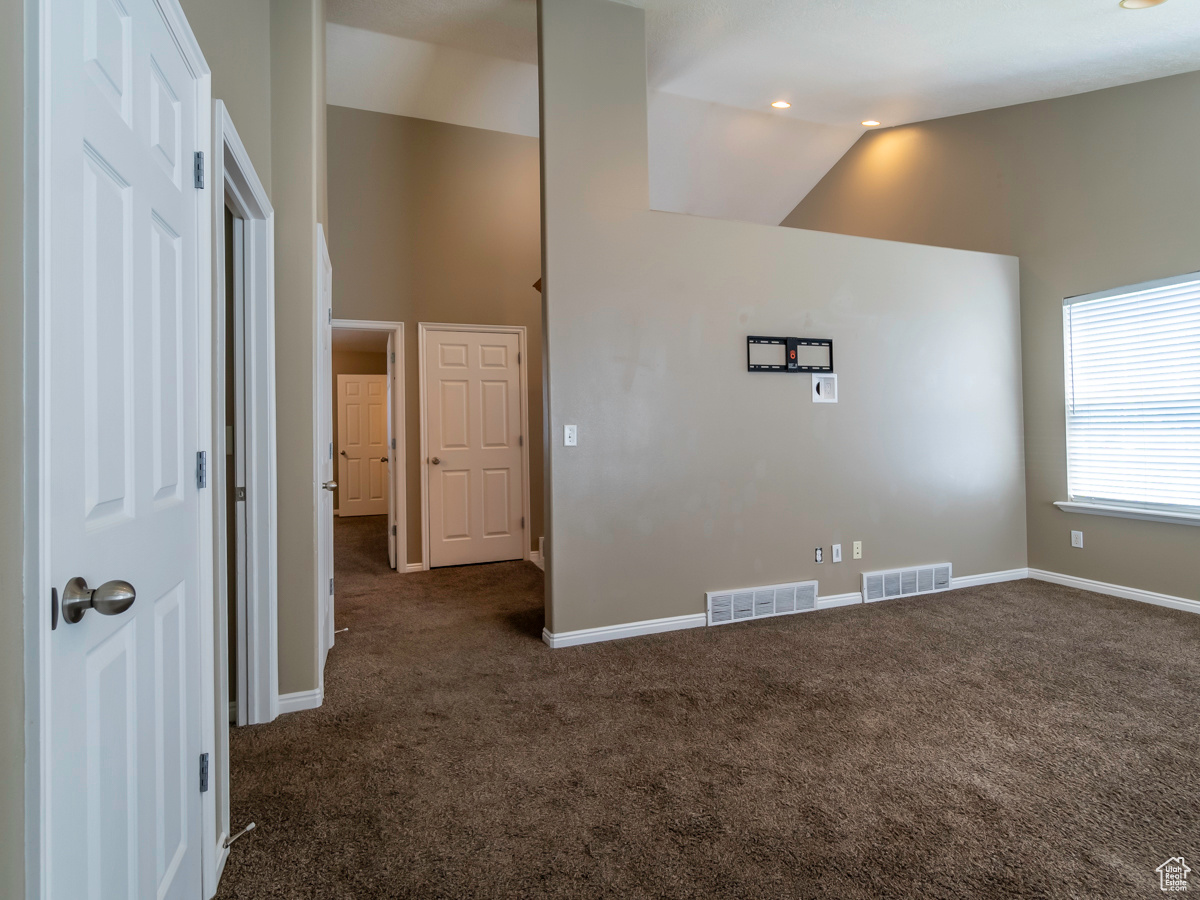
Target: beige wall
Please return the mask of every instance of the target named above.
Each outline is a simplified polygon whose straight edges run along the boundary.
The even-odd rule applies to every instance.
[[[264,188],[271,194],[271,113],[270,0],[181,0],[181,5],[212,72],[212,98],[224,101]]]
[[[417,322],[423,321],[527,326],[531,436],[541,434],[541,298],[532,285],[540,274],[540,215],[538,139],[333,106],[329,108],[330,251],[334,270],[334,311],[337,318],[402,321],[406,324],[405,377],[408,562],[421,561],[421,528]],[[542,447],[539,439],[530,439],[531,547],[542,534]]]
[[[324,222],[325,171],[324,128],[324,0],[271,0],[271,74],[272,202],[275,212],[275,256],[277,393],[279,606],[279,689],[281,694],[315,689],[318,685],[316,612],[317,594],[316,573],[315,468],[313,351],[316,273],[315,226]]]
[[[0,612],[7,627],[0,629],[0,896],[17,898],[24,895],[24,653],[22,624],[24,620],[23,579],[23,427],[23,354],[24,290],[23,283],[24,121],[24,31],[23,2],[0,3],[0,224],[0,307],[6,327],[0,330],[0,415],[7,426],[0,430],[0,582],[4,587],[0,599]]]
[[[1200,600],[1200,530],[1196,527],[1063,513],[1051,504],[1066,498],[1064,367],[1062,325],[1062,298],[1200,269],[1200,115],[1200,72],[1081,95],[927,122],[867,134],[783,222],[796,227],[1012,254],[1020,257],[1029,550],[1030,567]],[[1084,531],[1084,549],[1070,547],[1070,530]]]
[[[1026,565],[1016,259],[654,212],[647,209],[644,11],[604,0],[542,0],[541,7],[546,305],[552,466],[547,615],[552,632],[703,612],[705,591],[818,577],[822,596],[857,591],[862,569],[950,560],[959,576],[1005,570]],[[746,334],[833,337],[842,397],[838,405],[813,405],[808,375],[746,373]],[[864,560],[815,565],[813,547],[864,540]],[[566,422],[579,425],[579,447],[563,448],[560,435]]]
[[[334,416],[333,429],[335,472],[335,478],[338,473],[338,463],[340,451],[340,433],[338,425],[338,378],[339,374],[354,375],[387,375],[387,352],[340,350],[335,348],[332,354],[332,399],[331,408]],[[334,491],[334,509],[340,508],[340,487]]]

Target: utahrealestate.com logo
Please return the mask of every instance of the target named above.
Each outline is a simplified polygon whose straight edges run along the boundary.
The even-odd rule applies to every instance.
[[[1189,890],[1188,875],[1191,870],[1181,855],[1169,859],[1156,868],[1160,878],[1160,889],[1164,892],[1184,892]]]

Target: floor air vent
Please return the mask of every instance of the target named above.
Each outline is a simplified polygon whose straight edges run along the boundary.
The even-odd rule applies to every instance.
[[[888,571],[862,573],[862,593],[865,602],[873,602],[900,597],[906,597],[949,590],[951,586],[952,568],[950,562]]]
[[[818,581],[803,582],[707,593],[708,615],[708,624],[713,625],[810,611],[816,608]]]

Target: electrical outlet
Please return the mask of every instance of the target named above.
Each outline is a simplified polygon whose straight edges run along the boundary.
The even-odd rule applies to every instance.
[[[823,548],[819,547],[815,549],[815,562],[819,564],[823,562]]]
[[[577,425],[566,425],[564,432],[564,446],[570,447],[577,446]]]
[[[837,563],[842,562],[842,552],[840,544],[834,544],[832,547],[832,562]]]
[[[1082,531],[1071,531],[1071,546],[1075,548],[1083,548],[1083,535]]]
[[[862,559],[862,541],[853,541],[853,559]]]

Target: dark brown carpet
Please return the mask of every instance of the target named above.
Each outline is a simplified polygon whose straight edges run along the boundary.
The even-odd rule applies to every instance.
[[[1200,870],[1200,724],[1200,617],[1034,582],[1015,582],[924,598],[552,651],[540,642],[542,575],[532,564],[510,563],[397,576],[386,570],[384,536],[376,521],[340,520],[337,529],[337,619],[343,632],[329,658],[324,707],[232,734],[234,824],[253,818],[260,828],[234,846],[218,895],[223,898],[592,897],[765,898],[1156,897],[1156,865],[1179,853]]]

